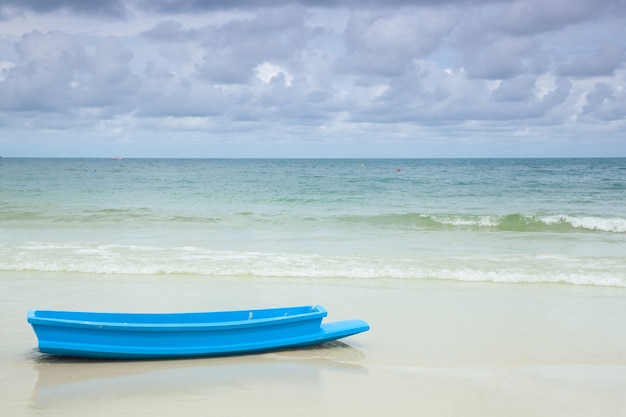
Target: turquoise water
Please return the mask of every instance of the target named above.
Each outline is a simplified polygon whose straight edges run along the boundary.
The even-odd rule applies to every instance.
[[[128,159],[120,161],[105,159],[24,159],[2,158],[0,162],[0,271],[44,271],[126,275],[187,274],[209,277],[231,277],[338,278],[364,280],[382,279],[560,283],[626,287],[626,159],[409,159],[405,160],[273,159]]]

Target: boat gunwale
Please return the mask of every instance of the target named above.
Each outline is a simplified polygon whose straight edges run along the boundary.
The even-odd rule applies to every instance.
[[[323,319],[327,314],[326,308],[317,305],[270,309],[242,310],[211,312],[185,312],[163,313],[123,313],[47,310],[29,309],[27,315],[27,320],[33,326],[68,327],[92,329],[103,329],[129,331],[200,331],[237,329],[277,325],[300,321]],[[133,322],[111,321],[79,320],[60,318],[38,317],[36,312],[47,312],[74,313],[78,315],[82,313],[92,314],[90,313],[109,315],[113,318],[117,316],[148,317],[154,318],[159,316],[180,317],[199,316],[214,313],[228,313],[237,314],[252,313],[252,317],[244,320],[227,320],[212,322],[187,322],[183,321],[167,323],[151,322]],[[310,312],[273,317],[254,318],[254,312],[277,310],[302,309],[311,308]]]

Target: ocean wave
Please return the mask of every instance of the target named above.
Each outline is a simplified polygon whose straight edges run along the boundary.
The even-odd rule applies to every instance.
[[[626,218],[617,218],[590,216],[584,216],[560,214],[534,214],[530,215],[520,214],[496,215],[450,214],[389,214],[385,215],[361,216],[346,216],[341,219],[346,222],[353,223],[365,222],[374,226],[434,229],[438,230],[447,229],[487,229],[497,231],[528,232],[574,232],[589,231],[613,233],[626,233]]]
[[[208,224],[228,224],[234,221],[243,222],[249,227],[271,223],[273,228],[292,227],[296,225],[313,224],[334,229],[337,223],[349,227],[355,224],[375,228],[447,231],[452,230],[473,230],[550,233],[587,232],[616,233],[621,234],[626,233],[626,218],[606,216],[559,213],[536,213],[526,214],[520,213],[498,214],[446,213],[399,213],[377,214],[334,214],[329,210],[322,210],[316,213],[306,211],[302,213],[281,208],[280,210],[273,208],[266,212],[245,210],[232,211],[228,210],[219,211],[182,208],[157,210],[145,207],[115,208],[74,207],[67,210],[44,208],[10,208],[0,211],[0,224],[4,223],[16,227],[30,228],[35,224],[45,227],[54,226],[113,227],[124,225],[155,227],[166,226],[171,227]]]
[[[0,222],[23,223],[38,223],[44,225],[60,225],[67,224],[88,226],[93,225],[105,225],[125,223],[162,224],[211,223],[219,222],[219,218],[203,215],[192,215],[183,213],[163,212],[143,207],[132,208],[86,209],[77,208],[65,210],[36,209],[20,210],[6,210],[0,213]]]
[[[626,219],[618,218],[603,218],[588,216],[579,216],[557,215],[555,216],[542,216],[541,221],[548,225],[559,224],[568,224],[577,229],[583,229],[619,233],[626,233]]]
[[[579,258],[572,256],[544,255],[518,255],[506,257],[494,255],[454,256],[391,259],[360,255],[324,255],[308,253],[289,253],[214,251],[197,247],[185,246],[169,248],[146,246],[70,243],[31,242],[20,244],[5,244],[0,247],[0,271],[17,271],[82,273],[98,275],[195,275],[201,277],[245,277],[254,278],[379,280],[395,279],[406,280],[440,280],[472,282],[592,285],[610,287],[626,287],[626,259],[619,257],[592,257]]]

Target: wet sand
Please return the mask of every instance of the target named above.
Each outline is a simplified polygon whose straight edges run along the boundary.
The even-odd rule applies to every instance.
[[[184,276],[122,276],[38,273],[0,273],[0,309],[3,319],[0,353],[0,402],[3,416],[63,415],[68,416],[252,416],[335,415],[378,416],[386,414],[397,416],[626,416],[626,289],[540,284],[504,284],[385,280],[204,279]],[[360,318],[370,322],[371,331],[318,347],[246,356],[165,361],[96,361],[54,358],[33,351],[37,339],[25,319],[28,308],[128,311],[189,311],[267,307],[319,303],[329,310],[327,321]]]

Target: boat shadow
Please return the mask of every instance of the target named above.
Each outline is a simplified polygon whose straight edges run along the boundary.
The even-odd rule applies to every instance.
[[[42,408],[67,401],[87,401],[133,395],[142,396],[147,395],[151,396],[168,393],[202,389],[211,390],[273,384],[278,386],[295,383],[314,387],[320,384],[320,375],[325,372],[348,372],[367,373],[364,352],[342,342],[333,341],[312,347],[281,350],[258,354],[167,360],[110,360],[78,358],[49,355],[33,352],[31,356],[38,376],[33,395],[33,407]]]

